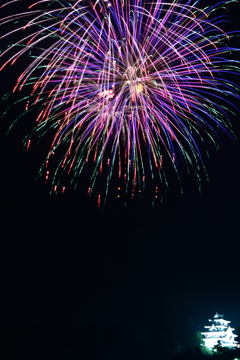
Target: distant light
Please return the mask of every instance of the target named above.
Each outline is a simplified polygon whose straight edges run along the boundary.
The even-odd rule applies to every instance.
[[[213,319],[214,320],[209,319],[209,321],[213,323],[212,324],[211,326],[204,326],[209,330],[201,333],[204,337],[203,339],[206,347],[211,348],[213,351],[217,351],[216,347],[220,346],[223,347],[234,348],[238,347],[237,341],[233,339],[237,337],[232,331],[236,329],[230,327],[229,324],[231,322],[223,319],[223,315],[219,315],[217,312],[216,314]],[[232,359],[235,360],[240,360],[240,359]]]

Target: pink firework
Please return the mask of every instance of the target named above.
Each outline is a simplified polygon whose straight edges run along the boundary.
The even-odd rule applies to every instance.
[[[188,170],[192,168],[200,184],[200,173],[204,167],[199,145],[209,138],[217,145],[217,130],[221,128],[231,132],[229,116],[234,108],[227,98],[239,96],[237,86],[222,75],[239,73],[239,62],[229,58],[228,53],[237,50],[229,45],[234,32],[228,34],[221,30],[220,23],[226,20],[223,16],[213,17],[212,13],[232,1],[222,1],[217,6],[210,6],[201,11],[196,2],[178,0],[173,2],[136,0],[56,1],[43,0],[34,2],[23,12],[1,18],[0,25],[10,28],[1,38],[21,35],[14,45],[4,50],[0,56],[2,60],[1,69],[13,63],[25,54],[29,54],[31,62],[18,78],[14,90],[31,89],[28,98],[23,100],[26,104],[26,114],[37,108],[36,126],[26,140],[26,148],[30,147],[32,137],[52,136],[50,148],[40,172],[52,185],[52,192],[65,192],[65,183],[73,187],[86,182],[86,192],[91,195],[101,179],[103,185],[97,196],[99,204],[106,199],[111,187],[116,186],[116,196],[143,196],[147,182],[151,183],[157,198],[159,190],[168,188],[168,175],[165,164],[171,164],[178,177],[178,159],[183,160]],[[20,1],[5,1],[1,7],[7,9]]]

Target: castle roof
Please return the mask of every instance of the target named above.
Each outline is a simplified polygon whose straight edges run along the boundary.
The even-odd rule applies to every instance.
[[[208,330],[200,333],[204,336],[205,345],[212,348],[220,341],[222,345],[222,346],[235,347],[237,346],[237,341],[234,339],[239,336],[234,334],[233,333],[234,328],[230,327],[230,325],[231,321],[228,321],[223,319],[223,315],[216,313],[213,319],[208,319],[211,323],[210,327],[209,325],[204,327]]]

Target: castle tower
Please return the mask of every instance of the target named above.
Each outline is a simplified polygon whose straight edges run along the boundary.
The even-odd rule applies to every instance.
[[[234,339],[238,336],[233,334],[234,328],[231,328],[229,324],[232,322],[223,319],[223,315],[216,313],[213,319],[209,319],[209,322],[211,322],[211,325],[204,327],[209,330],[205,332],[200,332],[202,333],[205,344],[208,348],[212,348],[216,345],[221,345],[219,346],[225,347],[234,348],[238,346],[238,342]]]

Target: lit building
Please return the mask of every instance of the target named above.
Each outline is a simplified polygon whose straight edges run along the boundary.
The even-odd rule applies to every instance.
[[[220,345],[218,346],[233,348],[238,347],[238,342],[234,339],[239,335],[234,335],[233,332],[235,329],[230,327],[230,325],[231,321],[228,321],[223,319],[223,315],[216,313],[213,319],[209,319],[210,325],[204,327],[209,330],[205,332],[200,333],[203,335],[203,339],[205,343],[205,347],[212,348],[216,345]]]

